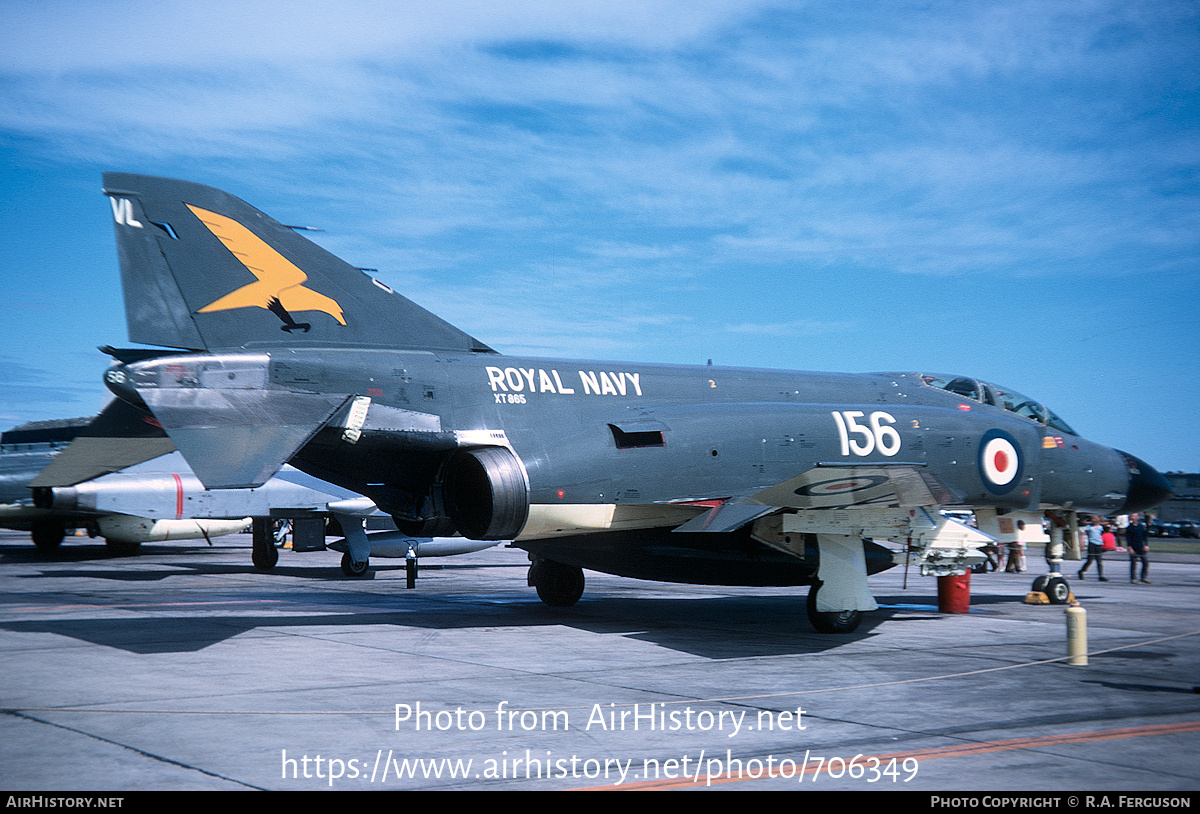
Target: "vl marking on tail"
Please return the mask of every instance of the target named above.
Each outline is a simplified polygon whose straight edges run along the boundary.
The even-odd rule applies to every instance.
[[[264,308],[273,312],[285,323],[283,329],[289,331],[299,328],[307,331],[309,326],[304,323],[295,323],[289,312],[320,311],[332,316],[340,325],[346,325],[341,305],[335,300],[303,286],[308,276],[245,226],[230,218],[188,204],[187,206],[201,221],[258,280],[241,287],[198,309],[197,313],[204,313],[250,307]]]
[[[143,224],[135,218],[131,201],[127,198],[120,198],[112,197],[110,201],[115,222],[119,225],[125,225],[137,228],[144,228]]]

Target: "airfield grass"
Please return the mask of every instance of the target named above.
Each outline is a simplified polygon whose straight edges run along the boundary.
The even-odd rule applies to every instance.
[[[1200,540],[1180,538],[1155,538],[1151,537],[1149,541],[1149,547],[1151,552],[1159,551],[1165,553],[1186,553],[1191,554],[1200,553]]]

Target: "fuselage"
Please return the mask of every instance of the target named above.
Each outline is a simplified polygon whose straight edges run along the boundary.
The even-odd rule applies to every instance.
[[[316,393],[365,398],[401,417],[365,422],[360,442],[343,438],[344,421],[317,430],[291,460],[296,466],[359,491],[400,517],[418,517],[448,452],[464,446],[494,443],[512,450],[525,477],[530,516],[522,535],[544,536],[620,526],[622,516],[635,526],[669,525],[686,520],[695,505],[755,493],[819,466],[911,465],[929,471],[949,490],[948,504],[1028,510],[1051,507],[1106,514],[1139,510],[1168,488],[1162,476],[1135,458],[1007,409],[927,385],[929,378],[915,373],[853,374],[512,357],[496,354],[333,348],[304,348],[170,356],[127,366],[138,387],[230,390],[261,387],[278,395]]]

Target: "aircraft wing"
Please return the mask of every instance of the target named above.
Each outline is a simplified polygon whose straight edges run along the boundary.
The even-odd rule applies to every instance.
[[[756,537],[771,547],[803,557],[803,535],[817,535],[822,554],[821,580],[839,584],[841,590],[854,593],[856,606],[865,608],[874,603],[865,593],[865,576],[860,539],[889,540],[905,545],[924,574],[938,576],[957,573],[984,560],[980,547],[994,541],[990,536],[937,512],[938,505],[959,502],[959,497],[935,475],[918,464],[875,465],[858,466],[818,466],[788,480],[746,496],[725,501],[673,530],[677,532],[730,532],[781,510],[783,514],[756,528]],[[840,570],[836,563],[839,557],[848,557],[854,562]]]
[[[69,445],[51,461],[28,485],[32,488],[70,486],[121,470],[171,452],[176,448],[157,422],[147,413],[118,399],[109,403]]]
[[[954,492],[925,467],[913,464],[847,466],[843,465],[818,466],[788,480],[751,494],[729,499],[675,529],[681,532],[730,532],[779,509],[827,510],[904,508],[932,508],[957,501]]]

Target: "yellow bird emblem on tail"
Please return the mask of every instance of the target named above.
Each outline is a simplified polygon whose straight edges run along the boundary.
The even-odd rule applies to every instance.
[[[232,219],[188,204],[189,208],[202,222],[258,280],[227,294],[199,309],[198,314],[249,307],[263,308],[276,313],[281,306],[287,312],[320,311],[330,315],[342,325],[346,325],[341,306],[338,301],[303,286],[308,279],[306,274],[242,224]]]

